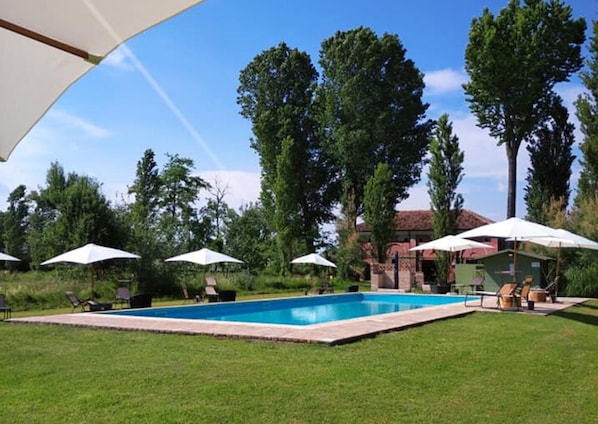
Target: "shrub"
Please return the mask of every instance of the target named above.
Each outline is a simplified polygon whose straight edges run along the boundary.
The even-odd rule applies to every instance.
[[[566,282],[566,287],[564,287],[564,295],[569,296],[590,297],[594,298],[598,297],[598,264],[593,264],[582,267],[571,267],[565,272]]]

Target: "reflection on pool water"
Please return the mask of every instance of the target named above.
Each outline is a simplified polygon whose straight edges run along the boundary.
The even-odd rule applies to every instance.
[[[144,317],[154,317],[255,323],[293,325],[302,326],[389,313],[404,311],[445,304],[463,302],[463,296],[400,294],[359,293],[348,293],[335,295],[308,296],[292,298],[232,302],[170,307],[139,309],[132,309],[109,312],[108,314]]]

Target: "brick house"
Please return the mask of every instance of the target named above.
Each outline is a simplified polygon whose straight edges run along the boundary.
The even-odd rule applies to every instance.
[[[435,272],[434,259],[434,251],[430,250],[410,252],[409,249],[423,243],[433,240],[432,218],[433,214],[431,210],[411,210],[407,211],[398,211],[395,216],[395,231],[392,241],[388,247],[388,256],[386,264],[377,264],[373,258],[370,240],[371,231],[365,223],[357,224],[357,232],[365,253],[365,260],[370,267],[372,273],[388,272],[393,270],[392,257],[398,252],[399,262],[399,269],[404,278],[409,278],[411,285],[416,279],[418,286],[424,282],[433,281]],[[463,208],[457,222],[458,233],[484,225],[494,222],[493,221],[470,210]],[[498,238],[486,238],[478,240],[494,247],[492,251],[488,249],[469,249],[459,253],[457,259],[458,263],[471,263],[481,256],[498,251]]]

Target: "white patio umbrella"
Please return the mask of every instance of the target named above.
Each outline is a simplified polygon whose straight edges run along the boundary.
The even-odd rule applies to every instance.
[[[230,256],[217,252],[211,250],[207,248],[203,248],[199,250],[187,253],[172,257],[164,260],[167,262],[176,261],[183,261],[190,262],[202,265],[208,265],[216,263],[245,263],[240,260]]]
[[[556,276],[559,277],[560,271],[561,248],[582,248],[598,250],[598,243],[579,235],[561,228],[554,230],[556,237],[534,237],[524,238],[522,240],[548,247],[557,248]],[[558,293],[558,279],[556,279],[555,288],[555,298]]]
[[[323,266],[336,268],[335,264],[321,256],[315,253],[312,253],[307,255],[295,258],[290,262],[296,264],[310,264],[319,265]]]
[[[0,92],[2,96],[0,107],[0,160],[7,160],[14,148],[40,118],[67,88],[97,64],[121,43],[147,29],[201,2],[202,0],[103,0],[98,1],[66,0],[55,1],[37,0],[0,0],[0,45],[2,49],[2,59],[0,63]]]
[[[5,261],[21,261],[20,259],[4,253],[2,252],[0,252],[0,260]]]
[[[97,262],[114,259],[137,259],[141,256],[117,249],[89,243],[84,246],[77,248],[42,262],[41,265],[46,265],[63,262],[90,265]],[[93,288],[94,282],[93,273],[92,271],[91,288],[92,297],[93,295]]]
[[[454,235],[448,235],[443,237],[417,246],[409,249],[409,251],[426,250],[438,250],[451,252],[455,252],[475,248],[493,248],[493,246],[459,237]]]
[[[514,250],[513,259],[514,277],[517,277],[517,242],[527,238],[536,237],[557,237],[555,230],[549,227],[518,218],[510,218],[505,220],[481,226],[471,230],[458,234],[457,237],[464,238],[491,237],[510,239],[514,241]]]
[[[432,250],[438,250],[450,252],[449,267],[450,267],[453,259],[452,254],[456,252],[474,248],[493,248],[493,246],[459,237],[452,235],[448,235],[438,239],[410,248],[409,251]],[[450,275],[450,268],[449,273]]]

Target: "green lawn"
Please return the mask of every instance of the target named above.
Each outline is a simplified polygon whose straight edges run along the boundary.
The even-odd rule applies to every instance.
[[[69,327],[0,323],[0,423],[225,423],[555,423],[595,423],[598,400],[598,300],[548,317],[506,313],[475,313],[462,318],[446,320],[337,347],[249,341],[192,336],[112,331]]]

